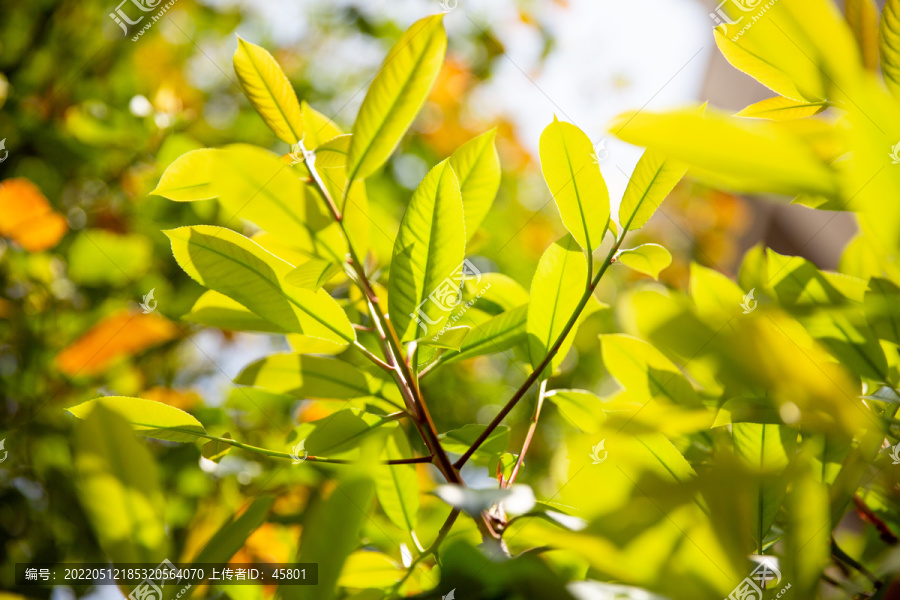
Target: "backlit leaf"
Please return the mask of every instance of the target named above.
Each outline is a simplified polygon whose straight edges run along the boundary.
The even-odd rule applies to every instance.
[[[464,339],[458,352],[448,352],[441,361],[448,363],[493,353],[503,352],[526,340],[527,305],[523,305],[500,314],[474,327]]]
[[[343,587],[354,588],[387,588],[404,577],[405,569],[388,556],[380,552],[365,550],[359,550],[350,554],[345,563],[337,584]]]
[[[199,297],[188,314],[182,318],[187,321],[210,327],[233,331],[249,331],[279,333],[288,333],[285,329],[258,316],[238,302],[223,294],[209,289]]]
[[[298,354],[276,354],[251,363],[234,379],[237,384],[254,386],[278,393],[289,394],[299,398],[346,399],[369,396],[380,396],[385,385],[383,381],[342,360]]]
[[[882,11],[879,34],[879,43],[882,71],[886,85],[894,97],[900,98],[900,0],[887,0]]]
[[[532,367],[536,369],[549,353],[575,310],[588,285],[587,261],[582,250],[570,234],[550,245],[541,258],[531,285],[531,300],[528,306],[527,324],[528,346]],[[571,346],[573,335],[571,330],[548,367],[547,377],[561,363]]]
[[[163,440],[183,442],[193,442],[197,440],[198,435],[205,434],[206,430],[200,422],[190,414],[179,409],[159,402],[137,398],[114,396],[108,396],[85,402],[67,409],[69,413],[81,419],[87,419],[99,405],[119,415],[129,422],[135,431],[145,436]]]
[[[619,208],[619,222],[625,231],[634,231],[644,226],[686,172],[686,166],[666,158],[657,152],[649,150],[642,155],[629,180]]]
[[[260,496],[253,499],[249,506],[239,514],[235,513],[209,540],[192,561],[195,564],[209,563],[220,564],[226,563],[241,549],[248,537],[264,523],[275,498],[271,496]]]
[[[545,398],[557,406],[560,414],[573,426],[586,433],[597,433],[605,420],[605,415],[602,408],[602,400],[592,393],[584,390],[570,389],[556,389],[546,394]]]
[[[672,260],[671,254],[662,246],[657,244],[650,243],[639,246],[633,249],[622,250],[616,255],[617,262],[625,265],[636,271],[657,279],[660,272],[671,264]]]
[[[439,435],[442,447],[448,452],[459,454],[465,453],[471,445],[485,429],[486,425],[469,424],[457,429]],[[495,456],[505,452],[509,443],[509,427],[501,425],[494,429],[490,434],[473,454],[470,460],[480,464],[487,462]]]
[[[154,190],[150,194],[164,197],[174,201],[194,201],[215,198],[217,194],[216,186],[213,180],[213,157],[219,150],[203,148],[191,151],[181,155],[177,158],[167,167]]]
[[[738,112],[734,116],[778,120],[790,120],[808,117],[818,114],[828,108],[828,102],[802,102],[780,96],[775,96],[750,105]]]
[[[430,338],[423,338],[417,342],[422,346],[431,346],[458,351],[471,330],[470,326],[458,326],[448,328]]]
[[[499,188],[501,176],[499,157],[496,150],[495,142],[496,130],[493,129],[470,140],[458,148],[450,157],[450,165],[458,178],[464,209],[466,238],[471,240],[490,208]]]
[[[442,65],[447,42],[442,22],[443,14],[424,18],[414,23],[395,44],[383,62],[380,70],[370,86],[353,127],[353,136],[348,159],[348,177],[350,181],[368,176],[385,162],[399,142],[423,105]]]
[[[398,333],[403,341],[432,336],[443,326],[450,314],[447,298],[457,299],[465,249],[465,236],[462,204],[456,176],[445,159],[431,170],[417,188],[403,217],[394,246],[389,283],[388,303],[390,316]],[[443,300],[438,302],[428,296],[434,294]],[[444,289],[451,285],[456,286],[455,290]]]
[[[320,420],[305,423],[295,429],[295,439],[304,440],[305,448],[311,455],[329,458],[339,456],[359,456],[366,437],[374,434],[386,435],[397,427],[397,421],[353,408],[341,410]]]
[[[543,176],[559,210],[564,225],[581,247],[592,252],[601,244],[608,225],[610,214],[608,189],[593,156],[595,152],[590,139],[574,125],[554,119],[554,122],[545,129],[540,138],[540,157]]]
[[[604,363],[609,372],[624,388],[644,401],[656,398],[667,398],[676,403],[686,405],[696,405],[700,402],[691,384],[671,361],[652,345],[640,339],[620,334],[606,334],[600,336]]]
[[[322,113],[310,106],[306,101],[301,101],[301,112],[304,129],[304,144],[308,150],[314,150],[326,142],[344,133],[334,122]]]
[[[172,243],[173,254],[183,270],[199,283],[232,298],[259,316],[289,331],[337,341],[353,342],[355,333],[345,313],[324,290],[313,292],[282,283],[293,266],[262,249],[258,244],[231,230],[212,226],[193,226],[164,231]]]
[[[284,72],[268,51],[239,37],[238,46],[233,58],[234,68],[245,95],[272,131],[283,141],[289,144],[294,144],[303,138],[303,123],[300,105],[295,92]]]
[[[864,63],[867,69],[873,71],[877,70],[879,53],[878,36],[879,13],[878,8],[873,0],[845,0],[845,11],[847,21],[858,43]]]
[[[417,525],[417,515],[419,507],[419,489],[415,465],[379,465],[375,476],[376,494],[383,511],[395,526],[411,532]],[[413,455],[404,431],[397,426],[386,441],[384,460],[410,459]]]
[[[285,281],[289,284],[313,291],[317,291],[319,289],[335,276],[342,271],[341,265],[337,263],[315,259],[311,259],[297,267],[286,276]]]

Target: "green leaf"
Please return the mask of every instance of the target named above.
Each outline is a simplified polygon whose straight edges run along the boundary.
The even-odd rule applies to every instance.
[[[129,284],[145,275],[151,267],[153,255],[153,246],[148,237],[139,233],[119,234],[103,229],[86,229],[79,232],[71,244],[68,255],[68,277],[77,284],[93,287],[108,286],[121,287]]]
[[[686,172],[686,166],[666,158],[657,152],[647,150],[641,157],[634,170],[624,193],[619,210],[619,221],[625,231],[634,231],[641,228],[652,216]]]
[[[449,363],[494,353],[503,352],[526,340],[526,324],[528,308],[526,304],[518,307],[500,314],[483,323],[476,325],[464,339],[458,352],[449,352],[444,355],[442,362]]]
[[[715,184],[721,184],[737,190],[769,191],[782,194],[816,193],[828,196],[837,196],[838,188],[834,175],[805,142],[781,123],[727,116],[709,111],[702,116],[695,109],[656,114],[645,111],[626,113],[616,118],[609,127],[620,138],[630,143],[642,146],[687,164],[693,174]]]
[[[556,242],[547,249],[541,258],[531,285],[531,301],[528,307],[526,328],[531,365],[536,369],[543,361],[558,338],[575,310],[588,285],[587,261],[582,250],[570,234]],[[543,377],[547,376],[561,364],[571,346],[574,329],[566,337]]]
[[[691,384],[682,374],[678,367],[653,346],[642,340],[631,336],[620,334],[605,334],[600,336],[604,364],[611,375],[630,393],[643,402],[648,401],[658,396],[682,405],[695,406],[699,404],[699,399]]]
[[[327,498],[319,498],[304,511],[304,520],[298,555],[293,562],[315,562],[319,564],[318,586],[286,585],[280,589],[281,597],[287,600],[332,600],[335,596],[336,586],[348,556],[358,547],[361,529],[367,518],[373,499],[374,484],[363,468],[342,470],[334,488]]]
[[[557,389],[546,393],[545,398],[557,406],[560,413],[569,423],[583,432],[591,434],[598,432],[606,419],[602,407],[603,401],[598,397],[589,391],[573,389]]]
[[[76,488],[93,529],[102,548],[114,563],[142,562],[156,564],[165,557],[167,542],[163,513],[165,500],[158,486],[158,474],[155,462],[147,449],[136,440],[127,421],[101,404],[75,430],[75,453],[74,464],[79,484]]]
[[[813,116],[822,112],[829,106],[828,102],[812,102],[798,101],[780,96],[769,98],[748,106],[734,115],[734,116],[775,120],[791,120]]]
[[[212,160],[217,150],[204,148],[191,151],[181,155],[177,158],[167,167],[154,190],[150,194],[164,197],[174,201],[195,201],[215,198],[217,194],[215,183],[212,178]]]
[[[183,317],[184,320],[202,325],[232,331],[249,331],[275,333],[288,333],[285,329],[258,316],[236,301],[229,297],[212,290],[208,290],[201,295],[194,304],[190,312]]]
[[[336,137],[325,142],[315,149],[315,166],[317,170],[345,168],[347,164],[349,150],[352,138],[352,134],[345,134]]]
[[[251,363],[235,379],[235,383],[266,389],[277,393],[288,394],[298,398],[347,399],[371,396],[381,396],[385,387],[385,381],[375,377],[343,360],[298,354],[276,354]]]
[[[486,425],[469,424],[458,429],[452,430],[440,435],[441,444],[445,451],[463,455],[472,444],[485,429]],[[500,425],[495,429],[490,434],[473,454],[470,460],[480,464],[486,463],[496,456],[505,452],[509,443],[509,427]]]
[[[752,512],[755,525],[754,536],[760,549],[780,509],[785,497],[788,481],[782,474],[795,451],[797,434],[795,430],[776,424],[739,423],[732,423],[732,432],[736,453],[750,466],[761,471],[763,476],[758,489],[758,496],[752,504]]]
[[[316,259],[312,259],[307,262],[297,267],[285,276],[285,281],[292,285],[313,291],[317,291],[335,276],[342,271],[342,266],[338,263]]]
[[[403,217],[394,246],[390,273],[388,298],[389,314],[398,333],[403,341],[432,336],[441,329],[458,300],[465,249],[465,238],[463,210],[457,179],[446,159],[432,169],[417,188]]]
[[[591,141],[579,128],[569,123],[558,121],[554,116],[554,122],[545,129],[540,138],[540,157],[543,176],[558,208],[563,223],[581,247],[591,252],[601,245],[609,221],[610,213],[608,190],[599,168],[593,157],[594,151]]]
[[[900,0],[887,0],[882,11],[879,34],[879,45],[882,71],[886,85],[895,98],[900,98]]]
[[[164,231],[170,239],[174,255],[181,268],[198,283],[232,298],[259,316],[289,331],[337,341],[351,342],[355,340],[355,333],[345,313],[323,289],[316,292],[283,285],[284,278],[292,270],[292,266],[262,249],[258,244],[231,230],[212,226],[193,226]]]
[[[301,109],[302,121],[304,125],[304,136],[303,140],[307,149],[312,150],[316,149],[326,142],[344,133],[334,122],[322,113],[313,108],[305,101],[301,101]]]
[[[201,449],[201,455],[205,458],[217,463],[225,456],[227,455],[233,446],[229,442],[218,440],[211,440],[211,441],[204,443]],[[226,432],[221,437],[225,439],[232,439],[232,436]]]
[[[417,115],[438,75],[442,64],[447,42],[442,22],[443,15],[434,15],[415,22],[401,37],[389,52],[371,85],[362,104],[352,130],[353,136],[349,154],[348,177],[350,181],[370,175],[386,161]]]
[[[384,513],[396,526],[411,532],[417,526],[417,515],[419,507],[419,489],[415,465],[379,465],[375,477],[376,495]],[[411,458],[413,454],[403,428],[396,427],[387,439],[384,458],[388,460]]]
[[[348,456],[355,456],[359,454],[365,437],[375,433],[387,434],[397,426],[396,420],[373,414],[357,409],[350,408],[341,410],[320,420],[305,423],[296,428],[294,438],[304,442],[304,446],[310,455],[329,458],[341,455]]]
[[[193,564],[211,563],[216,564],[223,564],[228,562],[243,546],[248,537],[265,522],[275,497],[271,496],[259,496],[254,498],[248,507],[238,516],[236,512],[227,522],[223,524],[194,558]]]
[[[303,139],[303,123],[301,109],[295,92],[284,72],[268,51],[239,37],[238,46],[233,58],[234,68],[239,80],[241,87],[248,99],[272,131],[283,141],[289,144],[294,144]]]
[[[380,552],[368,550],[358,550],[349,555],[345,563],[338,582],[338,586],[350,588],[364,588],[368,589],[375,588],[384,589],[402,579],[405,574],[405,569],[388,556]],[[377,597],[381,599],[380,593]]]
[[[529,292],[514,279],[500,273],[483,273],[479,277],[467,278],[463,287],[463,299],[467,301],[477,299],[479,310],[495,315],[520,307],[529,301]]]
[[[666,248],[657,244],[649,243],[644,244],[632,249],[621,250],[616,256],[616,260],[634,270],[647,275],[658,280],[659,273],[670,265],[672,261],[671,255]]]
[[[876,277],[872,277],[869,281],[864,302],[866,317],[873,332],[878,338],[889,341],[895,344],[900,344],[900,288],[888,279]]]
[[[468,326],[449,327],[431,338],[423,338],[417,341],[422,346],[431,346],[458,351],[467,336],[472,329]]]
[[[496,129],[493,129],[470,140],[458,148],[450,158],[450,165],[458,177],[464,210],[467,239],[471,239],[489,211],[499,188],[501,177],[500,163],[495,144]]]
[[[98,406],[102,406],[127,420],[137,432],[145,436],[163,440],[183,442],[192,442],[207,432],[201,423],[191,415],[177,408],[158,402],[134,397],[108,396],[88,401],[66,409],[70,413],[80,419],[87,419]]]

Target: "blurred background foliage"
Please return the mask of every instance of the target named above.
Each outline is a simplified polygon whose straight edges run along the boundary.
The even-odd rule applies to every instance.
[[[86,511],[103,509],[103,498],[89,497],[78,486],[71,448],[74,419],[62,409],[101,395],[140,396],[190,411],[215,433],[232,432],[248,443],[283,449],[285,432],[294,424],[320,418],[331,410],[327,403],[297,400],[254,389],[238,389],[230,380],[250,361],[288,346],[283,337],[210,330],[181,320],[204,290],[178,269],[161,229],[200,223],[227,223],[214,202],[173,203],[148,194],[170,162],[191,149],[243,142],[287,152],[243,98],[230,66],[237,33],[269,49],[286,71],[299,96],[346,129],[381,58],[410,21],[360,3],[301,2],[291,7],[236,2],[179,0],[164,19],[134,43],[107,16],[113,7],[102,1],[0,0],[0,133],[9,154],[0,167],[0,431],[8,457],[0,467],[0,584],[9,589],[15,562],[104,561]],[[531,141],[512,118],[475,111],[506,52],[489,19],[453,33],[445,66],[422,114],[384,171],[368,180],[374,261],[386,265],[403,208],[426,170],[476,134],[495,126],[504,179],[495,205],[470,248],[480,270],[504,273],[527,289],[541,252],[564,232],[540,175]],[[685,180],[668,199],[666,207],[630,243],[657,242],[671,250],[673,262],[656,283],[630,270],[612,269],[597,293],[610,307],[591,316],[581,328],[555,387],[588,389],[605,396],[618,388],[597,348],[597,336],[623,330],[650,335],[634,315],[673,310],[656,304],[660,285],[687,293],[705,265],[736,278],[745,252],[756,240],[788,254],[797,248],[790,231],[759,202]],[[157,471],[172,559],[193,558],[219,526],[260,492],[278,496],[266,523],[253,533],[233,560],[287,562],[293,554],[304,511],[326,477],[316,469],[279,470],[235,452],[217,463],[201,462],[199,447],[143,440]],[[430,407],[442,430],[489,421],[527,374],[523,367],[497,355],[464,362],[426,378],[425,393],[440,399]],[[587,449],[601,437],[593,431],[574,435],[570,421],[548,404],[528,458],[527,481],[549,496],[580,465],[560,463],[567,447],[588,461]],[[532,2],[521,2],[503,15],[534,34],[538,65],[560,42]],[[634,500],[625,482],[592,482],[566,490],[597,499],[591,519]],[[559,572],[582,575],[587,571],[626,578],[638,572],[643,555],[612,566],[599,555],[593,564],[558,556]],[[665,538],[672,528],[665,522],[638,522],[660,512],[633,508],[635,523],[593,523],[608,537],[624,544],[635,527],[649,527]],[[691,523],[697,509],[680,493],[661,492],[650,468],[633,459],[654,499],[666,498],[679,523]],[[880,555],[878,533],[852,514],[845,545],[870,559]],[[719,464],[695,483],[716,502],[713,487],[724,481],[746,487],[754,480],[749,468],[736,462],[730,474]],[[364,538],[382,549],[397,546],[387,538],[406,536],[377,514],[364,527]],[[895,532],[900,526],[892,507],[896,476],[882,474],[878,504]],[[532,407],[525,401],[510,415],[511,448],[520,448]],[[701,463],[720,439],[711,431],[680,450]],[[439,527],[448,510],[433,497],[424,496],[422,518],[430,530]],[[713,528],[691,531],[700,540],[722,535],[746,507],[734,507]],[[730,350],[725,340],[697,364],[712,386],[718,375],[715,354]],[[410,590],[432,588],[438,577],[424,570]],[[743,258],[741,287],[753,288],[753,263]],[[269,595],[273,590],[228,588],[231,597]],[[295,19],[301,32],[286,36],[273,22]],[[538,540],[564,535],[543,530],[519,540]],[[423,490],[435,485],[424,467],[419,472]],[[738,293],[723,282],[713,281],[726,295]],[[466,476],[488,481],[483,468]],[[671,347],[688,328],[663,341]],[[834,260],[819,260],[819,268],[835,268]],[[758,247],[749,259],[766,260]],[[672,435],[694,431],[688,423]],[[474,529],[458,536],[477,540]]]

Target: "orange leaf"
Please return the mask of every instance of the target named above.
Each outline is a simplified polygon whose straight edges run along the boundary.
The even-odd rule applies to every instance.
[[[56,360],[58,368],[69,376],[84,375],[94,375],[104,372],[116,359],[135,354],[147,348],[175,338],[180,331],[171,321],[154,313],[145,314],[123,311],[104,319],[57,355]]]
[[[17,242],[25,249],[32,252],[39,252],[55,246],[67,230],[66,220],[63,216],[53,211],[47,198],[32,182],[24,178],[11,178],[0,183],[0,234]]]

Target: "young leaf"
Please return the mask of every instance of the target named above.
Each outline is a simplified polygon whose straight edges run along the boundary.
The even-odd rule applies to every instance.
[[[286,275],[285,281],[292,285],[313,291],[317,291],[335,276],[342,271],[342,267],[338,263],[316,259],[310,259],[309,261],[297,267]]]
[[[410,341],[419,337],[430,337],[439,331],[450,315],[451,303],[455,304],[459,291],[459,283],[454,282],[454,276],[460,275],[465,251],[465,238],[463,210],[457,178],[446,159],[432,169],[417,188],[403,217],[394,247],[390,273],[388,299],[389,313],[397,332],[403,341]],[[438,300],[431,298],[437,294]]]
[[[605,414],[602,409],[602,400],[592,393],[584,390],[570,389],[556,389],[546,394],[545,398],[556,405],[561,415],[571,424],[585,433],[595,433],[599,431],[605,420]]]
[[[556,242],[547,249],[541,258],[531,285],[531,301],[528,307],[527,323],[528,347],[532,367],[537,368],[547,355],[572,315],[588,285],[587,261],[582,250],[570,234]],[[574,337],[571,330],[548,367],[548,372],[541,376],[548,376],[564,359]]]
[[[820,113],[829,107],[828,102],[802,102],[779,96],[775,96],[750,105],[738,112],[734,116],[753,118],[757,118],[773,120],[793,120],[813,116]]]
[[[470,326],[458,326],[446,329],[430,338],[423,338],[417,341],[422,346],[431,346],[453,350],[459,350],[464,340],[471,331]]]
[[[202,445],[201,450],[201,455],[207,459],[217,463],[228,454],[233,446],[229,442],[218,440],[210,440]],[[226,439],[232,439],[232,436],[227,432],[220,437]]]
[[[365,437],[374,434],[386,434],[397,427],[397,421],[356,409],[344,409],[322,419],[301,425],[295,430],[297,439],[304,440],[305,448],[311,455],[324,457],[353,456],[360,454]]]
[[[347,164],[349,148],[351,143],[352,137],[351,133],[350,134],[340,135],[325,142],[315,149],[315,167],[320,170],[327,169],[344,168]]]
[[[622,334],[605,334],[600,336],[604,364],[611,375],[631,394],[643,403],[657,397],[666,398],[681,405],[696,406],[700,402],[691,384],[674,364],[656,348],[643,340]]]
[[[657,244],[649,243],[638,246],[633,249],[622,250],[617,255],[617,261],[629,267],[634,270],[647,275],[658,280],[659,273],[670,265],[672,261],[671,254],[662,246]]]
[[[304,126],[304,136],[303,140],[305,145],[308,150],[314,150],[326,142],[344,133],[333,121],[323,114],[310,106],[306,101],[301,101],[301,108],[302,121]]]
[[[593,157],[595,151],[589,138],[575,125],[558,121],[554,116],[554,122],[545,129],[540,138],[540,157],[543,176],[556,203],[563,223],[581,247],[591,252],[600,246],[607,228],[610,215],[608,190],[599,168]]]
[[[233,58],[234,68],[245,95],[272,131],[283,141],[289,144],[294,144],[303,139],[303,123],[301,109],[295,92],[284,72],[268,51],[239,37],[238,46]]]
[[[184,320],[206,326],[213,327],[229,331],[248,331],[274,333],[288,333],[285,329],[258,316],[238,302],[223,294],[212,290],[207,290],[197,299],[189,313],[182,317]]]
[[[79,484],[76,489],[101,546],[114,563],[144,562],[156,564],[165,556],[167,543],[163,516],[164,498],[158,486],[158,475],[156,465],[149,451],[136,440],[125,419],[100,404],[76,429],[74,464]]]
[[[527,305],[523,305],[500,314],[483,323],[473,327],[471,332],[464,338],[458,352],[447,352],[441,360],[445,363],[455,362],[478,356],[506,351],[527,338],[525,328],[528,309]]]
[[[198,436],[206,433],[205,428],[195,417],[179,409],[160,402],[131,397],[109,396],[88,401],[66,409],[69,413],[80,419],[87,419],[97,406],[101,406],[121,416],[131,424],[134,430],[145,436],[163,440],[182,442],[195,442]]]
[[[886,85],[895,98],[900,98],[900,0],[887,0],[882,11],[879,35],[879,43],[882,71]]]
[[[193,226],[164,231],[170,239],[174,255],[181,268],[198,283],[230,297],[261,317],[289,331],[348,343],[355,340],[355,332],[345,313],[324,290],[313,292],[283,284],[284,278],[292,270],[292,266],[262,249],[258,244],[231,230],[210,226]]]
[[[342,360],[298,354],[276,354],[251,363],[235,379],[235,384],[248,385],[283,394],[289,394],[302,399],[314,398],[327,399],[348,399],[371,396],[380,396],[384,385],[383,381]]]
[[[214,155],[219,150],[203,148],[191,151],[181,155],[167,167],[154,190],[149,194],[161,196],[174,201],[195,201],[215,198],[218,194],[212,175],[212,163]]]
[[[686,166],[673,160],[668,160],[662,155],[650,149],[643,153],[632,174],[623,196],[619,209],[619,221],[624,231],[634,231],[641,228],[652,216],[686,172]]]
[[[499,188],[501,177],[499,158],[495,146],[496,129],[493,129],[470,140],[458,148],[450,157],[450,165],[458,177],[464,210],[467,239],[472,238],[489,210]]]
[[[415,465],[379,465],[375,478],[377,498],[385,514],[396,526],[411,532],[417,526],[417,515],[419,507],[419,489]],[[397,426],[388,437],[385,448],[385,460],[391,460],[409,458],[413,455],[404,431]]]
[[[364,99],[352,131],[353,135],[348,160],[348,181],[366,177],[379,168],[391,154],[423,105],[442,65],[447,42],[441,14],[424,18],[414,23],[395,44],[383,62]]]

